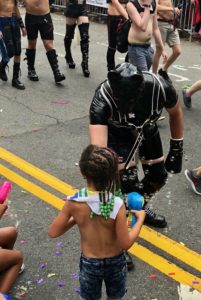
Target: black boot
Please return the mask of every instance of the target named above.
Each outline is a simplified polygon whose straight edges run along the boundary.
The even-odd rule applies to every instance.
[[[7,66],[7,63],[6,63],[2,61],[0,63],[0,79],[3,81],[7,81],[8,79],[6,72],[6,70],[5,70]]]
[[[107,67],[108,71],[113,70],[115,67],[115,54],[116,50],[108,47],[107,54],[107,58],[106,56],[107,62]]]
[[[74,35],[76,24],[72,24],[74,25],[66,25],[66,34],[64,39],[64,43],[66,54],[65,58],[68,65],[70,69],[74,69],[76,65],[72,57],[71,50],[71,46],[72,40],[74,37]]]
[[[89,27],[89,23],[83,23],[78,26],[80,33],[81,40],[80,43],[82,55],[82,62],[81,64],[84,76],[87,77],[91,76],[88,68],[89,48],[89,33],[88,35]]]
[[[65,80],[65,77],[62,73],[61,75],[58,64],[57,55],[55,49],[51,49],[53,50],[48,51],[46,54],[51,67],[54,74],[55,82],[58,83],[64,80]]]
[[[145,208],[146,215],[144,223],[146,224],[154,227],[163,228],[167,226],[167,223],[164,216],[160,215],[158,215],[151,210],[150,208],[146,207]]]
[[[25,87],[23,83],[19,80],[20,67],[20,63],[18,63],[14,62],[13,71],[13,73],[12,86],[18,89],[23,90],[25,89]]]
[[[131,255],[126,251],[125,252],[126,262],[128,271],[130,271],[134,269],[134,267],[135,267],[133,262],[132,259]]]
[[[39,79],[34,67],[35,63],[36,49],[26,49],[26,56],[25,61],[27,58],[28,71],[28,75],[27,77],[32,81],[39,81]]]

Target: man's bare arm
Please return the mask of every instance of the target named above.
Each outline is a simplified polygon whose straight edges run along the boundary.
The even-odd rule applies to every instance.
[[[146,32],[147,28],[150,18],[150,10],[149,8],[145,8],[143,15],[141,16],[133,4],[129,2],[127,5],[127,8],[128,14],[133,24],[137,26],[140,31]]]
[[[108,126],[102,125],[89,125],[89,129],[90,143],[91,144],[101,147],[107,147],[108,141]]]
[[[126,19],[128,19],[128,15],[126,9],[122,6],[118,0],[112,0],[112,4],[117,11],[118,11],[120,15]]]
[[[174,139],[182,139],[183,137],[183,114],[180,102],[178,100],[177,103],[173,108],[169,109],[167,109],[167,111],[169,115],[169,121],[171,136]]]

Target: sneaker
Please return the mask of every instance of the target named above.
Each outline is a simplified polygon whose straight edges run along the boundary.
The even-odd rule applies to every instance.
[[[150,208],[146,207],[145,206],[145,210],[146,214],[144,223],[151,226],[161,228],[163,228],[167,226],[167,223],[164,216],[160,215],[157,214],[153,212]]]
[[[23,263],[22,262],[21,268],[19,272],[19,275],[22,274],[25,268],[25,264]]]
[[[131,255],[126,251],[125,252],[126,262],[128,271],[130,271],[134,269],[134,263],[133,263]]]
[[[192,106],[191,97],[186,94],[186,90],[183,90],[182,92],[183,96],[183,100],[184,104],[186,107],[187,108],[189,109],[193,107]]]
[[[192,188],[196,194],[201,195],[201,177],[197,175],[195,171],[186,169],[185,172],[184,172],[187,179],[191,184]]]

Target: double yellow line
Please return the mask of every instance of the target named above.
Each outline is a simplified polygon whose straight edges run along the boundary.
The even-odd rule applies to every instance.
[[[201,278],[197,277],[181,268],[175,264],[158,255],[136,242],[129,250],[129,252],[171,278],[180,283],[190,286],[200,292],[201,292]],[[184,245],[173,240],[143,225],[140,236],[142,239],[148,242],[194,269],[201,272],[201,255],[188,248]],[[10,152],[1,147],[0,148],[0,159],[13,166],[23,172],[65,195],[71,195],[76,192],[73,187],[31,164]],[[35,184],[10,169],[4,165],[0,164],[0,174],[47,203],[60,210],[64,204],[63,200]]]

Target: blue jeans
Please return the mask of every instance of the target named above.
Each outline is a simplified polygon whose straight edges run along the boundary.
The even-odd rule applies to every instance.
[[[105,283],[107,296],[111,299],[120,299],[124,296],[126,292],[126,288],[127,268],[126,261],[124,253],[117,256],[109,258],[98,259],[85,257],[84,255],[81,255],[80,260],[80,274],[79,278],[80,284],[80,295],[82,299],[87,300],[97,300],[101,299],[101,294],[102,284],[103,280]]]
[[[152,47],[149,45],[141,46],[137,45],[133,44],[135,45],[128,45],[129,62],[136,66],[142,71],[149,71],[149,68],[150,70],[152,64],[154,51]]]

